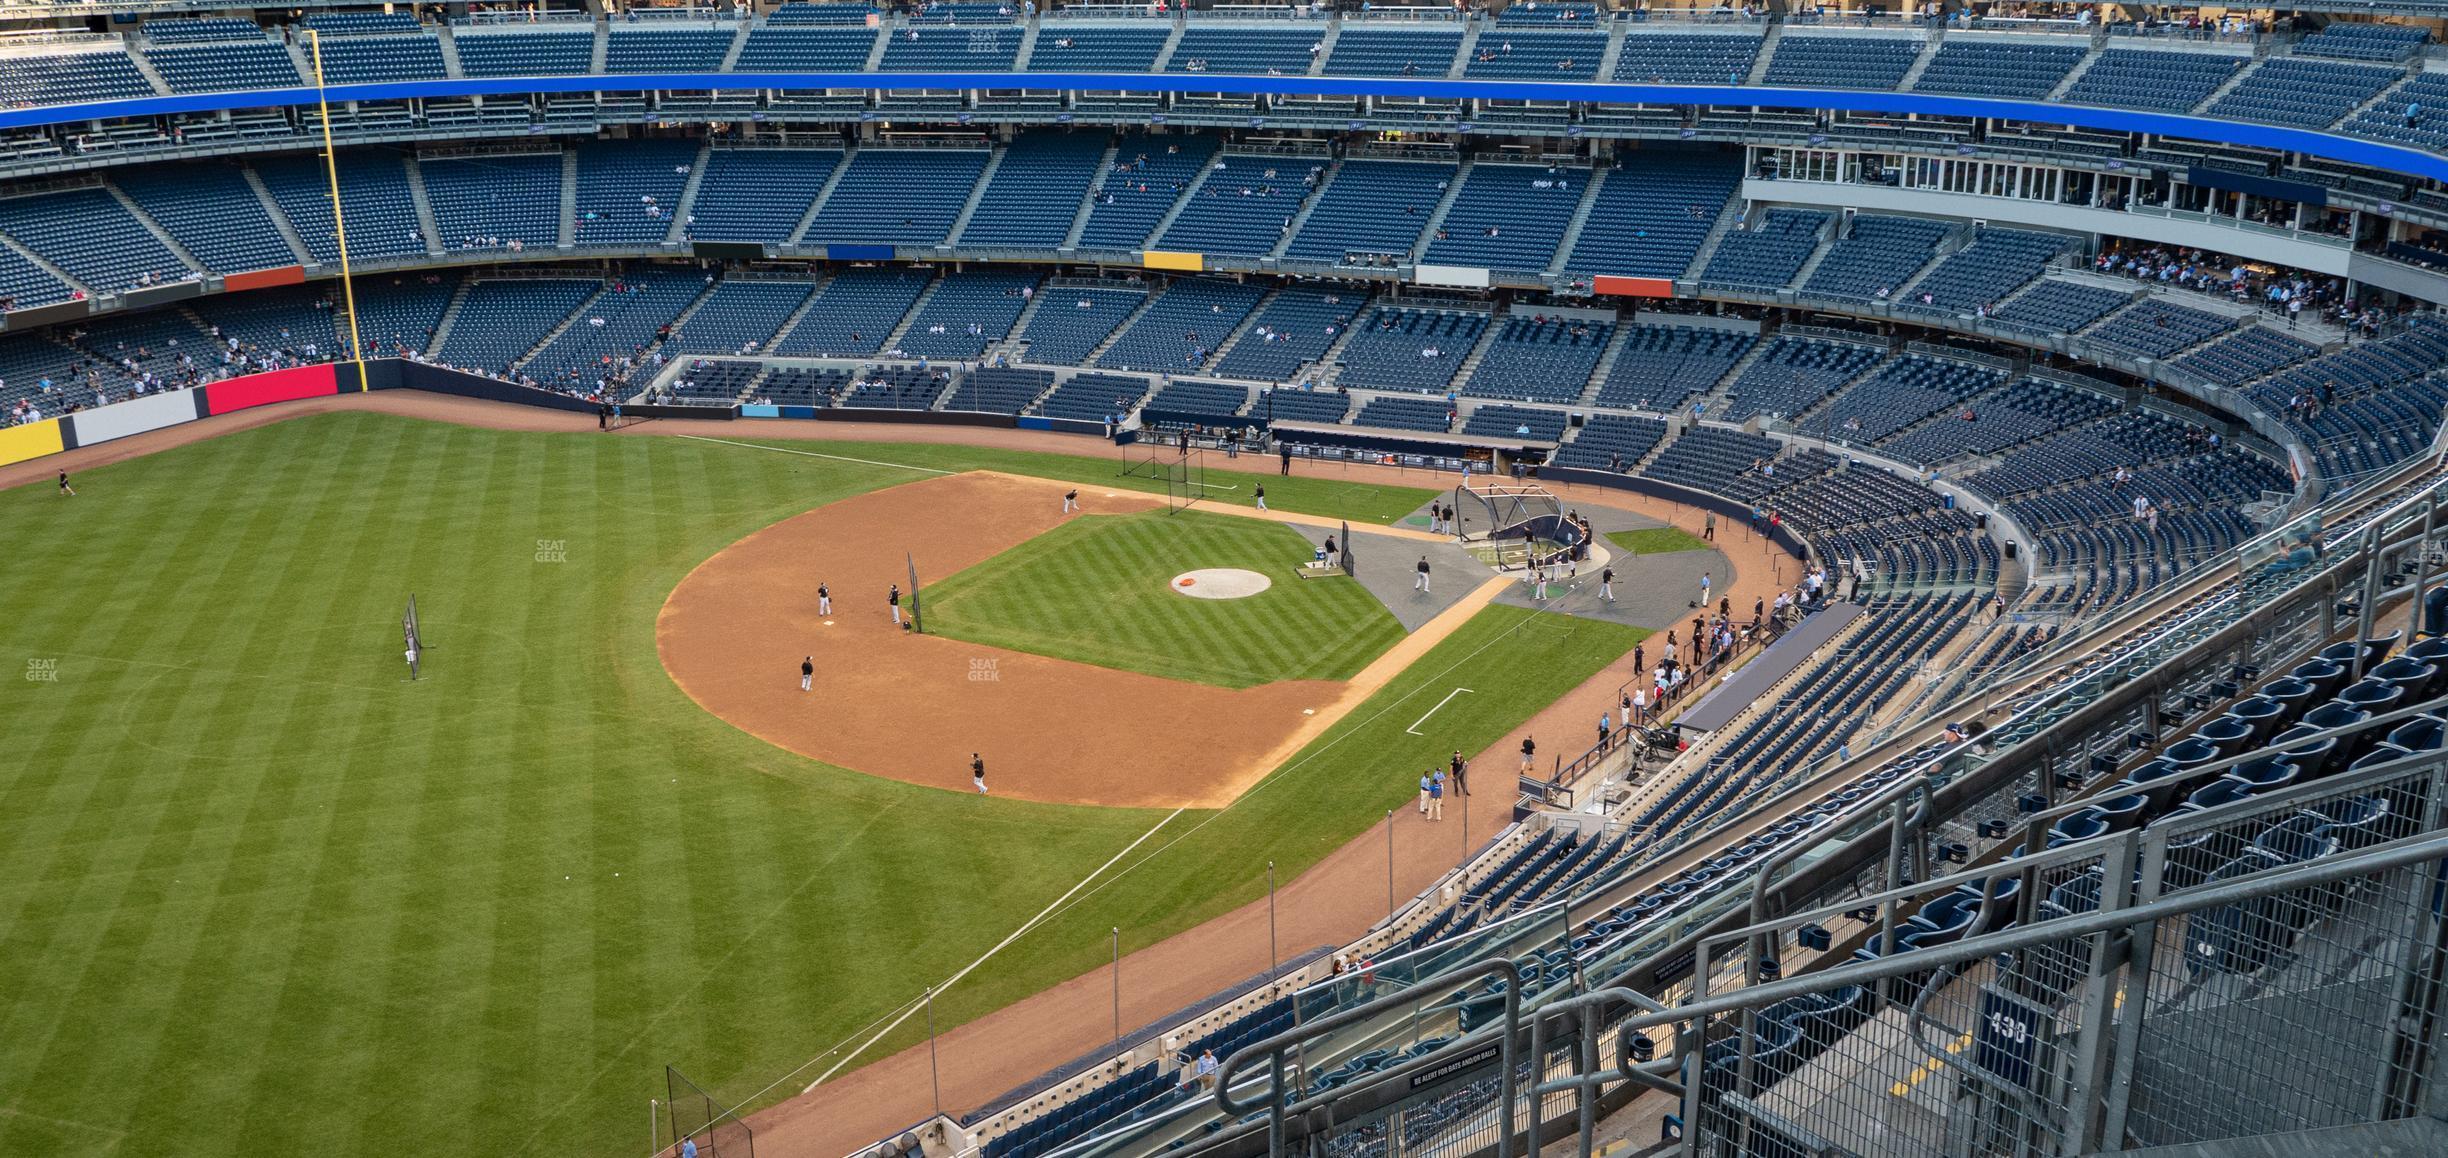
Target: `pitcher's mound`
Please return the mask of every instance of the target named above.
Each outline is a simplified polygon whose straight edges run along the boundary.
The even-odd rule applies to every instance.
[[[1271,579],[1260,573],[1242,569],[1214,568],[1194,570],[1175,576],[1168,585],[1172,591],[1195,598],[1214,599],[1230,599],[1254,596],[1271,587]]]

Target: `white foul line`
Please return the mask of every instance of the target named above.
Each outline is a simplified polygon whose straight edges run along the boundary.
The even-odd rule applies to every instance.
[[[1474,692],[1473,689],[1457,687],[1427,712],[1422,715],[1410,728],[1406,729],[1406,734],[1417,735],[1423,735],[1416,729],[1431,716],[1457,695]]]
[[[860,464],[917,471],[939,475],[950,475],[958,472],[907,464],[886,462],[824,453],[766,444],[743,442],[703,436],[682,434],[675,437],[703,442]]]
[[[1164,818],[1016,929],[993,947],[934,987],[929,994],[946,990],[1044,921],[1072,897],[1181,814],[1186,809],[1176,808]],[[923,1008],[922,1004],[913,1004],[904,1008],[900,1014],[821,1074],[803,1089],[802,1096],[812,1092],[853,1060]],[[764,1090],[750,1099],[763,1096]]]

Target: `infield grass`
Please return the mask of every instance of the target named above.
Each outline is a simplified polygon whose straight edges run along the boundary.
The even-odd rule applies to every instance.
[[[680,439],[487,432],[363,412],[310,416],[84,472],[72,499],[35,484],[2,492],[0,722],[0,1151],[58,1156],[417,1153],[641,1154],[666,1063],[734,1101],[770,1084],[971,961],[1161,821],[1164,813],[1045,805],[924,789],[835,769],[770,747],[695,708],[661,670],[652,641],[656,608],[687,570],[739,537],[810,507],[920,474]],[[1480,749],[1629,647],[1628,628],[1489,607],[1238,804],[1167,822],[1106,880],[934,1002],[945,1029],[1096,966],[1114,926],[1135,949],[1261,894],[1265,861],[1296,874],[1406,800],[1417,768],[1452,748]],[[405,683],[397,624],[412,591],[427,634],[426,681]],[[1454,684],[1476,688],[1411,735],[1404,730]],[[918,1040],[913,1023],[869,1056]],[[880,447],[922,458],[955,448]]]
[[[1401,625],[1376,597],[1349,579],[1298,580],[1293,569],[1312,558],[1312,544],[1291,528],[1267,521],[1191,511],[1079,517],[924,589],[928,631],[972,642],[1170,678],[1239,688],[1281,680],[1350,678],[1404,635]],[[1264,574],[1275,582],[1255,596],[1227,600],[1192,598],[1168,589],[1174,575],[1201,568],[1237,568]]]

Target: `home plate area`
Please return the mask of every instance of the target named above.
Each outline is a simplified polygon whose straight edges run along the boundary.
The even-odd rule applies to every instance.
[[[1259,594],[1271,587],[1271,580],[1262,573],[1239,568],[1210,568],[1193,570],[1176,576],[1167,585],[1176,593],[1195,598],[1221,600],[1243,598]]]

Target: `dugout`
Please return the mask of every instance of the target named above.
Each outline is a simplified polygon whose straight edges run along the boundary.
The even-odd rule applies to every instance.
[[[1559,444],[1551,441],[1431,432],[1398,431],[1323,423],[1284,420],[1273,423],[1270,430],[1277,440],[1299,446],[1331,449],[1342,453],[1317,456],[1366,461],[1373,455],[1393,455],[1400,459],[1421,459],[1450,464],[1449,470],[1468,462],[1473,473],[1507,473],[1516,462],[1535,467],[1544,464]]]

